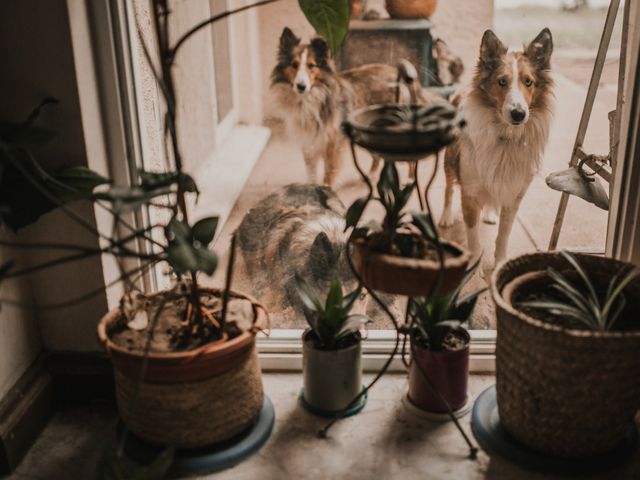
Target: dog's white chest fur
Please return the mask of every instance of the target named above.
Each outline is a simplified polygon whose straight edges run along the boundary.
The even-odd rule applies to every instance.
[[[483,203],[498,208],[511,202],[525,192],[531,181],[541,168],[542,157],[549,133],[549,112],[537,112],[530,117],[526,124],[518,126],[512,126],[495,118],[493,112],[477,102],[470,96],[463,101],[461,108],[467,121],[467,126],[462,137],[462,148],[460,160],[460,175],[467,191]]]

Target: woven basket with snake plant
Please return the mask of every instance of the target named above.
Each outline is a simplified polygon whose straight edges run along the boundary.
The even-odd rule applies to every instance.
[[[623,314],[621,329],[610,331],[595,331],[568,327],[546,319],[540,321],[514,307],[513,300],[540,290],[550,281],[544,273],[549,266],[567,274],[571,270],[567,261],[558,253],[536,253],[515,258],[504,263],[495,270],[491,280],[491,291],[497,310],[496,380],[498,410],[502,425],[516,439],[535,450],[556,456],[579,458],[607,452],[619,445],[633,426],[633,419],[640,406],[640,280],[636,279],[624,289],[628,307]],[[576,254],[577,259],[599,290],[606,289],[611,278],[629,265],[612,259]]]

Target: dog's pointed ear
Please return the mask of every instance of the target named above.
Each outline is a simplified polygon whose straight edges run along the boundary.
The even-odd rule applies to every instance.
[[[331,51],[327,42],[324,38],[316,37],[311,40],[310,45],[314,55],[317,64],[322,68],[327,68],[332,57]]]
[[[486,30],[482,38],[480,50],[480,60],[484,62],[492,63],[507,52],[507,49],[492,30]]]
[[[289,27],[285,27],[282,32],[279,43],[279,52],[278,50],[279,58],[281,59],[290,57],[292,53],[294,48],[300,43],[301,39],[297,37]]]
[[[549,69],[551,56],[553,49],[553,45],[552,34],[548,28],[544,28],[526,48],[525,53],[534,64],[539,68]]]

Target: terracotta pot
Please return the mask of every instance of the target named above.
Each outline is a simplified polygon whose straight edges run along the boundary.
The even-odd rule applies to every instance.
[[[351,402],[362,389],[361,346],[361,341],[342,349],[334,350],[325,350],[317,349],[314,345],[314,333],[308,328],[303,335],[303,360],[304,398],[307,404],[315,410],[328,413],[341,411]]]
[[[539,291],[549,278],[541,274],[548,266],[560,271],[572,271],[568,263],[559,253],[536,253],[511,259],[497,267],[491,278],[491,291],[497,314],[496,379],[497,402],[501,425],[517,440],[535,450],[559,457],[580,458],[607,453],[618,446],[633,427],[633,419],[640,406],[640,330],[600,331],[567,328],[553,320],[545,321],[534,318],[513,306],[513,300],[526,291]],[[597,290],[606,291],[608,280],[630,264],[608,258],[576,254],[579,262],[596,284]],[[640,279],[635,279],[625,290],[628,308],[632,309],[632,320],[636,320],[640,307]]]
[[[351,18],[361,18],[366,10],[367,4],[367,0],[349,0],[350,14]]]
[[[369,249],[365,239],[355,239],[354,244],[354,262],[356,269],[367,287],[388,293],[409,296],[432,296],[437,285],[440,268],[440,262],[436,260],[409,258],[377,252]],[[445,242],[461,253],[455,257],[445,258],[442,282],[438,293],[443,295],[452,291],[458,286],[464,275],[470,259],[470,254],[458,245],[452,242]]]
[[[136,392],[144,357],[142,352],[131,351],[113,343],[107,336],[108,327],[118,320],[121,314],[119,309],[114,309],[103,317],[98,326],[98,337],[113,363],[116,388],[116,396],[120,417],[130,430],[141,438],[158,445],[172,444],[179,448],[193,448],[213,444],[227,440],[249,427],[262,407],[263,393],[260,368],[255,347],[255,333],[246,332],[230,340],[217,341],[189,351],[169,353],[150,353],[147,357],[147,365],[135,405],[133,401]],[[267,312],[259,303],[247,296],[233,291],[232,297],[250,300],[254,306],[256,330],[265,326],[268,320]],[[207,289],[214,294],[220,290]]]
[[[437,0],[386,0],[385,5],[388,12],[392,18],[406,19],[417,18],[430,18],[436,8],[437,4]]]
[[[424,376],[425,373],[436,388],[443,396],[449,404],[453,411],[460,409],[467,403],[467,397],[469,362],[469,344],[470,338],[467,330],[462,330],[467,344],[463,350],[455,351],[433,351],[416,344],[411,348],[415,353],[409,369],[409,399],[413,405],[432,413],[448,413],[446,406],[429,386]]]

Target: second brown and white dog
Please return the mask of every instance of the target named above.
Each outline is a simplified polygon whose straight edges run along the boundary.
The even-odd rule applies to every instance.
[[[495,223],[493,211],[499,211],[499,225],[494,258],[496,263],[505,258],[510,234],[520,203],[534,177],[541,167],[543,153],[547,143],[552,117],[553,96],[550,60],[553,48],[551,32],[546,27],[521,51],[509,51],[491,30],[486,31],[482,39],[480,54],[471,87],[459,100],[467,125],[460,139],[448,148],[445,155],[445,171],[446,177],[445,206],[439,225],[448,226],[453,223],[451,204],[454,184],[459,182],[461,189],[461,201],[469,248],[475,256],[480,255],[479,224],[481,211],[485,209],[485,222]],[[491,262],[484,260],[484,271],[491,268]]]
[[[302,148],[308,179],[312,183],[317,183],[318,165],[324,161],[324,172],[323,183],[329,186],[333,184],[339,169],[346,139],[341,130],[341,125],[347,113],[357,108],[375,104],[395,102],[398,84],[398,68],[382,64],[369,64],[337,73],[328,44],[324,39],[317,37],[305,44],[288,28],[284,28],[279,41],[277,63],[271,74],[271,100],[286,123],[289,134]],[[413,98],[422,103],[427,101],[428,92],[424,92],[417,81],[409,87],[401,85],[401,100],[406,101]]]

